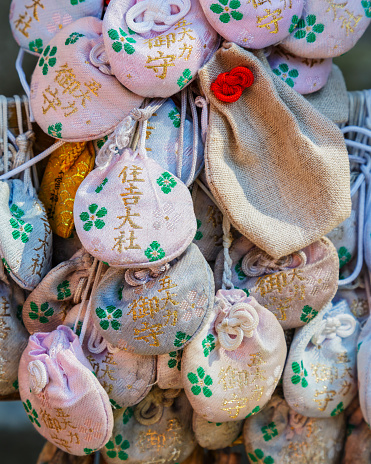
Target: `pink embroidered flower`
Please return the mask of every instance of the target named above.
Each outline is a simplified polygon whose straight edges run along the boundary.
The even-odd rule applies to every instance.
[[[162,208],[155,209],[154,216],[156,219],[153,225],[153,229],[159,230],[165,227],[170,231],[174,231],[179,220],[182,214],[176,212],[172,204],[170,203],[165,203]]]
[[[130,395],[141,395],[145,386],[145,381],[142,379],[137,379],[136,375],[132,373],[117,382],[119,386],[124,388],[127,390],[125,393]]]
[[[87,419],[84,424],[79,426],[79,432],[80,432],[86,435],[84,435],[84,439],[88,442],[92,441],[93,438],[98,439],[102,436],[102,432],[100,430],[101,426],[102,425],[98,423],[94,423],[91,419]]]
[[[310,90],[313,91],[319,90],[322,86],[321,78],[317,76],[311,76],[306,78],[306,83],[310,86]]]
[[[46,25],[47,29],[50,33],[54,35],[65,26],[73,22],[72,16],[66,13],[63,16],[59,13],[54,13],[52,17],[52,22]]]
[[[187,296],[185,300],[182,301],[179,308],[183,311],[186,311],[182,318],[186,322],[190,321],[194,316],[199,317],[203,316],[205,306],[208,301],[207,296],[204,294],[199,295],[196,291],[190,291]]]

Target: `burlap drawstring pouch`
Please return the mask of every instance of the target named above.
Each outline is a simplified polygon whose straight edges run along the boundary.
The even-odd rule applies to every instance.
[[[198,444],[203,448],[211,450],[221,449],[232,445],[232,444],[238,437],[242,431],[243,421],[217,422],[212,422],[205,420],[195,411],[193,412],[192,427]]]
[[[92,142],[72,143],[67,142],[52,153],[47,164],[40,187],[39,196],[45,207],[50,225],[54,233],[64,238],[70,238],[74,226],[73,217],[73,208],[74,200],[77,189],[83,180],[94,167],[95,154]]]
[[[357,357],[358,385],[358,390],[360,405],[364,419],[370,428],[371,420],[371,408],[370,404],[371,394],[371,386],[369,365],[370,361],[371,327],[371,319],[369,316],[366,323],[362,328],[358,341],[357,348],[358,352]]]
[[[13,35],[18,44],[26,51],[35,55],[40,55],[50,41],[59,31],[80,18],[87,16],[101,17],[103,10],[103,0],[73,0],[61,2],[57,0],[12,0],[9,17],[11,27]]]
[[[214,285],[212,271],[195,244],[191,244],[175,263],[150,270],[133,269],[125,270],[110,268],[92,294],[92,319],[98,334],[114,347],[123,347],[137,354],[148,355],[159,355],[179,350],[189,343],[206,322],[214,302]]]
[[[160,462],[172,464],[181,463],[191,454],[196,447],[196,443],[192,429],[192,409],[185,394],[179,390],[161,390],[155,387],[142,402],[133,408],[129,408],[124,411],[116,411],[114,415],[115,419],[114,423],[113,434],[101,452],[107,464],[120,464],[124,461],[128,464],[154,464]]]
[[[335,304],[330,304],[309,323],[304,327],[297,330],[291,345],[283,376],[283,383],[285,399],[292,408],[299,413],[311,417],[331,417],[342,413],[346,407],[350,404],[357,392],[357,368],[356,364],[357,352],[357,341],[361,326],[351,312],[347,303],[343,300]]]
[[[286,345],[283,330],[272,313],[257,303],[255,299],[249,297],[241,290],[219,290],[216,295],[214,310],[205,326],[184,350],[181,370],[184,389],[193,407],[201,417],[212,422],[238,421],[262,409],[269,400],[280,378],[286,358]]]
[[[205,168],[208,185],[222,211],[238,231],[274,258],[279,258],[301,249],[316,241],[348,217],[350,213],[349,172],[348,156],[341,131],[302,97],[270,70],[264,57],[259,51],[260,60],[253,54],[231,43],[225,43],[199,73],[202,90],[210,102],[210,117],[205,152]],[[253,72],[254,81],[250,87],[245,89],[230,80],[239,78],[235,67],[244,68],[244,74]],[[217,92],[220,98],[238,98],[233,104],[220,101],[211,90],[211,85],[218,79],[226,83],[221,92]],[[226,71],[229,75],[219,76]]]
[[[62,29],[48,44],[44,49],[32,76],[30,102],[34,117],[36,121],[44,132],[55,138],[71,142],[87,141],[100,138],[112,132],[117,125],[126,117],[132,108],[140,106],[144,99],[128,91],[112,76],[106,72],[106,68],[97,61],[100,56],[97,48],[102,42],[102,21],[93,17],[86,17],[78,20]]]
[[[113,419],[111,405],[107,394],[93,373],[89,361],[85,358],[78,339],[71,329],[65,326],[60,326],[55,330],[49,333],[38,333],[30,336],[27,348],[22,355],[19,367],[19,391],[26,413],[37,431],[46,439],[68,453],[76,455],[82,455],[89,454],[105,445],[112,433]]]
[[[70,260],[63,262],[49,272],[35,289],[28,297],[24,303],[22,312],[24,324],[30,334],[37,332],[48,332],[56,329],[64,320],[69,310],[75,305],[81,301],[83,290],[87,282],[90,269],[94,260],[83,248],[70,259]]]
[[[177,351],[172,351],[166,354],[161,355],[157,356],[157,377],[156,381],[159,388],[164,389],[176,389],[183,388],[183,385],[181,375],[181,361],[183,350],[179,350]]]
[[[300,327],[310,322],[332,299],[337,291],[338,275],[338,260],[335,248],[327,238],[323,238],[299,251],[278,259],[274,259],[261,250],[244,237],[240,237],[232,243],[229,254],[232,261],[231,272],[231,281],[235,288],[240,288],[256,299],[259,304],[272,311],[284,330]],[[216,262],[214,272],[217,288],[221,288],[222,282],[224,256],[221,251]]]
[[[282,41],[282,47],[299,56],[310,58],[326,58],[340,56],[355,46],[367,28],[371,21],[370,7],[367,1],[350,0],[342,3],[329,3],[318,0],[306,0],[301,17],[293,16],[290,28],[290,35]]]
[[[2,276],[0,283],[0,397],[8,395],[18,390],[18,366],[21,355],[27,345],[28,338],[28,334],[22,323],[21,310],[25,298],[24,291],[18,285]]]
[[[351,464],[355,462],[362,464],[369,464],[371,457],[371,433],[370,429],[364,420],[362,414],[360,407],[359,406],[348,416],[347,427],[347,434],[344,446],[342,464]]]
[[[233,42],[242,47],[252,49],[261,49],[280,42],[288,36],[289,37],[292,18],[300,18],[303,9],[304,1],[300,0],[293,2],[282,2],[279,0],[274,0],[267,3],[261,1],[253,0],[250,2],[241,2],[238,0],[200,0],[201,5],[207,19],[214,29],[223,37],[229,41]]]
[[[105,14],[103,22],[103,31],[105,50],[112,72],[123,85],[139,95],[147,97],[168,97],[180,91],[192,81],[197,75],[198,70],[209,60],[219,45],[219,40],[216,32],[207,21],[197,0],[180,1],[176,0],[172,3],[155,0],[149,0],[144,3],[131,0],[112,0]]]
[[[313,59],[308,58],[298,57],[291,53],[286,51],[280,47],[277,47],[272,49],[267,59],[271,68],[273,73],[280,77],[281,80],[298,92],[303,95],[309,94],[318,91],[325,86],[327,82],[332,69],[332,58],[327,58]]]
[[[97,379],[108,394],[112,408],[117,409],[126,408],[134,405],[140,402],[149,392],[155,380],[156,374],[156,357],[152,356],[142,356],[131,353],[126,350],[113,349],[106,344],[102,344],[98,342],[94,332],[94,326],[88,324],[84,341],[82,347],[85,356],[91,364]],[[80,304],[73,307],[69,312],[64,320],[64,324],[72,329],[75,328],[76,334],[80,336],[86,312],[87,301],[80,312]]]
[[[299,464],[312,462],[318,464],[336,464],[340,463],[343,442],[346,431],[346,420],[344,415],[326,418],[314,418],[306,417],[296,412],[282,399],[276,394],[260,414],[249,418],[245,421],[243,433],[246,452],[250,462],[259,462],[267,464],[279,463],[286,464]]]

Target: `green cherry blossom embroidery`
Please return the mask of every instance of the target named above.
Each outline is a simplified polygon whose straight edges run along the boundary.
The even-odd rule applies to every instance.
[[[201,220],[197,219],[197,230],[195,235],[194,240],[201,240],[203,237],[203,233],[199,230],[202,224]]]
[[[176,337],[173,345],[179,348],[183,347],[188,341],[191,337],[185,333],[180,331],[179,331],[176,333]]]
[[[22,324],[24,326],[23,318],[22,315],[23,307],[22,305],[18,305],[17,307],[16,316],[17,318]]]
[[[168,361],[168,367],[171,369],[176,367],[180,372],[181,368],[181,359],[182,351],[172,351],[174,352],[170,352],[169,355],[170,359]]]
[[[168,194],[172,191],[172,190],[177,184],[177,183],[174,178],[169,172],[165,171],[156,181],[159,186],[160,186],[163,193]]]
[[[361,4],[365,12],[365,16],[368,18],[371,18],[371,1],[363,0],[362,0]]]
[[[39,309],[36,303],[32,302],[30,304],[30,310],[31,310],[28,315],[29,315],[30,319],[35,320],[39,320],[39,322],[43,324],[49,322],[49,318],[54,314],[54,309],[50,307],[49,306],[48,302],[42,303]]]
[[[338,251],[339,263],[339,267],[340,269],[350,261],[352,257],[346,247],[342,246],[343,247],[340,247]]]
[[[250,453],[248,453],[248,455],[250,459],[253,463],[257,463],[272,464],[274,463],[274,459],[270,456],[268,456],[264,457],[264,452],[260,449],[255,449],[254,452],[254,454]]]
[[[122,409],[122,407],[117,404],[113,399],[108,400],[110,401],[112,408],[112,409],[117,410]]]
[[[103,188],[106,184],[108,181],[108,180],[106,177],[101,183],[95,190],[96,193],[100,193],[103,189]]]
[[[29,240],[29,234],[33,231],[33,227],[30,223],[25,223],[21,218],[25,213],[17,205],[13,204],[10,209],[10,211],[13,217],[9,220],[10,224],[14,230],[12,232],[13,239],[16,240],[20,238],[23,243],[27,243]]]
[[[123,424],[126,425],[133,416],[134,412],[132,407],[127,407],[129,408],[126,408],[123,414]]]
[[[95,450],[86,448],[83,449],[85,450],[83,450],[85,454],[85,455],[89,455],[93,453]]]
[[[86,1],[84,0],[70,0],[71,5],[72,5],[74,6],[80,4],[78,3],[82,3]]]
[[[235,271],[237,274],[238,279],[242,281],[243,280],[247,277],[245,273],[243,272],[242,267],[242,262],[243,258],[241,258],[238,262],[235,267]]]
[[[101,307],[96,308],[96,314],[100,321],[100,326],[103,330],[107,330],[111,326],[115,331],[120,330],[121,324],[116,320],[122,317],[122,309],[117,309],[114,305],[110,305],[105,309],[99,308]]]
[[[101,229],[105,226],[105,222],[101,218],[107,216],[107,210],[104,206],[98,210],[99,206],[96,204],[91,204],[88,208],[89,212],[82,212],[79,217],[84,223],[83,228],[85,231],[89,231],[93,228],[93,224],[97,229]]]
[[[136,43],[136,40],[130,36],[119,27],[119,32],[113,29],[108,30],[108,36],[114,41],[112,45],[113,50],[118,53],[122,51],[122,49],[128,54],[130,55],[134,53],[135,49],[132,44]],[[133,36],[134,32],[129,30],[130,34]]]
[[[240,287],[234,286],[235,289],[238,289],[243,291],[246,295],[247,296],[251,295],[250,294],[250,293],[248,289],[241,289]]]
[[[57,61],[56,57],[55,56],[57,52],[57,48],[55,45],[52,49],[49,44],[44,50],[39,60],[39,67],[42,67],[42,73],[44,76],[48,74],[49,67],[54,67]]]
[[[316,25],[316,17],[313,13],[305,18],[301,18],[298,22],[296,27],[296,31],[293,38],[300,39],[306,38],[307,43],[314,43],[316,40],[316,34],[321,34],[324,30],[324,25],[320,23]]]
[[[70,284],[68,280],[65,280],[57,286],[57,298],[58,300],[62,300],[71,296],[71,292],[70,287],[69,289]]]
[[[291,378],[291,382],[295,385],[301,383],[301,386],[304,388],[308,386],[308,383],[305,377],[309,376],[308,375],[307,371],[304,367],[303,362],[302,360],[300,363],[300,366],[298,362],[293,362],[292,365],[292,369],[295,375],[294,374]]]
[[[290,35],[296,28],[298,24],[299,20],[299,17],[296,15],[294,15],[291,20],[291,24],[289,30]]]
[[[197,374],[191,372],[187,374],[187,377],[193,386],[191,388],[192,393],[196,396],[203,392],[204,396],[208,398],[212,396],[212,391],[208,387],[213,384],[212,378],[208,375],[205,376],[205,370],[200,366],[197,370]]]
[[[232,17],[234,19],[238,21],[243,18],[243,14],[237,10],[241,5],[240,0],[231,0],[228,4],[228,0],[218,0],[220,4],[214,3],[210,5],[210,10],[216,14],[220,14],[219,19],[222,23],[228,23]]]
[[[107,135],[101,139],[97,140],[96,143],[98,148],[101,149],[105,143],[108,139],[108,136]]]
[[[256,406],[245,418],[246,419],[256,414],[260,411],[260,406]]]
[[[180,118],[181,116],[177,108],[175,108],[171,111],[170,111],[168,115],[169,117],[173,122],[173,124],[175,128],[179,128],[180,126]]]
[[[305,323],[309,323],[318,313],[319,312],[315,310],[311,307],[307,305],[305,305],[302,310],[302,313],[300,317],[300,320]]]
[[[165,257],[165,253],[160,244],[156,241],[153,241],[149,246],[144,252],[149,261],[152,262],[163,259]]]
[[[66,39],[65,44],[66,45],[68,45],[76,43],[79,39],[80,38],[85,36],[86,35],[76,32],[72,32],[69,37]]]
[[[19,219],[25,214],[24,211],[15,204],[12,204],[11,208],[10,209],[11,214],[16,218]]]
[[[332,418],[333,417],[338,415],[344,411],[344,407],[343,402],[340,402],[336,407],[331,413]]]
[[[29,44],[29,50],[33,52],[41,54],[43,49],[43,42],[41,38],[39,38],[32,41]]]
[[[263,438],[265,441],[269,441],[273,438],[278,435],[278,432],[276,426],[274,422],[272,422],[266,426],[262,427],[261,429],[262,435],[263,433]]]
[[[189,70],[188,68],[183,71],[182,75],[178,78],[177,83],[180,89],[184,89],[183,88],[186,84],[192,80],[192,77],[190,69]]]
[[[207,357],[215,348],[215,338],[212,334],[208,334],[206,338],[203,341],[202,339],[202,344],[204,357]]]
[[[353,432],[355,428],[355,425],[351,424],[348,423],[347,426],[347,436],[350,436]]]
[[[11,269],[9,265],[5,259],[6,258],[2,258],[2,262],[6,271],[9,273],[11,272]]]
[[[293,69],[289,70],[289,66],[285,63],[281,63],[278,67],[278,68],[273,69],[272,71],[291,87],[295,87],[294,86],[295,83],[293,79],[297,78],[299,75],[299,71],[298,73],[297,69]]]
[[[26,400],[26,402],[23,402],[23,405],[25,410],[28,415],[28,417],[31,422],[31,423],[35,424],[39,427],[41,427],[41,426],[38,420],[38,414],[34,408],[33,410],[30,400]]]
[[[48,134],[53,137],[57,138],[61,138],[62,136],[62,123],[58,122],[54,125],[50,125],[48,128]]]
[[[19,389],[19,384],[18,379],[14,381],[12,385],[15,390],[18,391]]]
[[[128,440],[123,440],[123,439],[122,435],[118,435],[113,439],[115,440],[111,440],[104,446],[106,447],[108,451],[106,452],[108,457],[112,458],[116,458],[117,456],[120,460],[124,461],[128,459],[128,454],[124,451],[127,450],[130,446],[130,444]]]

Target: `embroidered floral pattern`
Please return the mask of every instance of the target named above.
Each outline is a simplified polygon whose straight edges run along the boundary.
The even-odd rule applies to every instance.
[[[62,123],[58,122],[54,125],[50,125],[48,128],[48,134],[53,137],[57,138],[61,138],[62,136]]]
[[[69,24],[73,23],[73,19],[71,15],[67,13],[63,14],[57,12],[52,15],[52,22],[48,23],[46,27],[47,27],[48,32],[53,35],[54,35],[62,29]]]
[[[5,269],[9,274],[11,271],[11,269],[9,265],[5,259],[6,258],[2,258],[2,262]]]
[[[34,408],[33,410],[30,400],[26,400],[26,402],[23,402],[23,405],[26,412],[31,423],[35,424],[39,427],[41,427],[41,426],[38,420],[38,414]]]
[[[90,442],[93,438],[98,439],[102,436],[102,432],[100,430],[100,424],[94,422],[90,419],[86,419],[83,425],[80,425],[78,429],[80,433],[84,434],[84,440]]]
[[[298,362],[293,362],[292,365],[292,369],[295,375],[294,374],[291,378],[291,382],[296,385],[297,384],[301,383],[301,386],[304,388],[308,386],[308,383],[305,377],[309,376],[308,375],[307,371],[304,367],[303,361],[300,361],[300,366]]]
[[[14,381],[12,385],[15,390],[18,391],[19,389],[19,384],[18,379]]]
[[[98,148],[101,149],[105,143],[108,139],[108,136],[107,135],[101,139],[97,140],[96,143]]]
[[[194,240],[198,240],[197,241],[202,239],[203,237],[203,233],[199,230],[202,224],[201,220],[197,219],[197,231],[195,235]]]
[[[68,280],[65,280],[57,286],[57,298],[58,300],[62,300],[71,296],[71,292],[70,287],[69,289],[70,284]]]
[[[203,292],[200,296],[196,291],[192,290],[193,291],[189,291],[185,299],[181,303],[179,308],[181,311],[185,311],[184,315],[183,315],[182,319],[186,321],[190,321],[194,316],[199,317],[203,316],[205,306],[207,305],[208,299],[207,297]]]
[[[175,346],[179,348],[183,347],[188,341],[191,337],[185,333],[178,331],[175,338],[174,345]]]
[[[346,247],[342,246],[343,247],[340,247],[338,251],[339,263],[339,267],[340,269],[350,261],[352,257]]]
[[[187,374],[187,377],[193,386],[191,388],[192,393],[197,396],[202,392],[205,397],[212,397],[212,391],[208,387],[213,384],[212,378],[208,375],[205,376],[205,370],[201,367],[197,367],[197,374],[191,372]]]
[[[318,313],[318,311],[307,305],[305,305],[302,310],[302,313],[300,317],[300,320],[306,323],[309,323]]]
[[[238,21],[243,18],[243,14],[237,10],[241,5],[240,0],[232,0],[228,2],[228,0],[218,0],[219,4],[215,3],[211,4],[210,9],[213,12],[220,15],[219,20],[223,23],[228,23],[232,17],[234,19]]]
[[[108,400],[110,401],[112,409],[117,410],[122,409],[122,407],[116,403],[117,402],[112,399]]]
[[[153,228],[157,230],[161,230],[164,226],[168,231],[174,231],[176,228],[179,221],[181,217],[181,213],[177,212],[173,205],[169,201],[168,203],[163,204],[161,208],[156,209],[153,214],[153,217],[156,219],[153,224]]]
[[[298,77],[299,73],[297,69],[292,69],[290,70],[288,65],[286,63],[282,63],[278,66],[279,67],[272,70],[272,71],[291,87],[294,87],[295,84],[294,79]]]
[[[343,402],[340,402],[336,407],[331,413],[332,418],[333,417],[338,415],[344,411],[344,407]]]
[[[42,67],[42,72],[43,76],[48,74],[49,67],[54,67],[57,61],[56,57],[55,56],[57,52],[57,48],[55,45],[52,49],[49,44],[43,52],[40,58],[38,63],[39,67]]]
[[[120,28],[119,27],[119,32],[113,29],[108,30],[108,36],[114,41],[112,45],[113,50],[118,53],[122,51],[122,48],[127,54],[131,55],[136,51],[132,44],[136,43],[136,40]],[[129,29],[130,35],[134,35],[135,33]]]
[[[371,18],[371,1],[363,0],[362,0],[361,4],[365,12],[365,16],[368,18]]]
[[[215,348],[215,338],[212,334],[208,334],[206,338],[203,341],[202,339],[202,344],[204,357],[207,357]]]
[[[260,411],[260,406],[256,406],[245,418],[246,419],[256,414]]]
[[[297,23],[296,27],[296,31],[293,36],[297,39],[301,39],[306,38],[307,43],[314,43],[316,40],[316,34],[319,34],[323,32],[325,27],[323,23],[316,24],[317,19],[315,15],[311,14],[305,18],[301,18]]]
[[[181,362],[182,350],[178,351],[174,351],[169,353],[170,360],[169,358],[168,363],[168,367],[171,368],[171,369],[176,367],[180,372],[181,368]]]
[[[66,39],[65,44],[66,45],[68,45],[76,43],[79,39],[80,38],[85,36],[86,35],[76,32],[72,32],[69,37]]]
[[[276,426],[274,422],[272,422],[266,426],[263,426],[261,429],[262,435],[263,433],[263,438],[265,441],[269,441],[273,438],[278,435],[278,432]]]
[[[122,435],[118,434],[114,439],[115,440],[110,440],[105,446],[107,449],[107,456],[111,458],[115,458],[117,457],[121,460],[123,461],[128,459],[128,454],[124,451],[127,450],[130,446],[130,444],[128,440],[123,440],[123,439]]]
[[[14,230],[12,232],[12,236],[15,241],[20,238],[23,243],[27,243],[29,240],[29,234],[33,231],[33,227],[30,223],[25,223],[21,218],[25,214],[23,210],[20,209],[17,205],[13,204],[10,209],[10,211],[13,217],[9,220],[10,224]]]
[[[243,280],[247,277],[245,273],[243,272],[242,267],[242,262],[243,258],[241,258],[235,266],[235,271],[237,275],[238,279],[242,281]]]
[[[84,0],[70,0],[71,4],[71,5],[75,6],[73,5],[79,5],[77,4],[82,3],[86,1]]]
[[[183,71],[182,75],[178,78],[177,83],[180,89],[184,89],[183,88],[186,84],[192,80],[192,77],[190,69],[189,70],[188,68]]]
[[[122,310],[117,308],[112,305],[108,305],[105,310],[100,307],[96,308],[96,314],[100,321],[99,325],[103,330],[107,330],[111,326],[116,331],[120,329],[121,325],[118,319],[122,317]]]
[[[294,15],[291,20],[291,24],[289,28],[289,32],[290,34],[295,30],[297,26],[299,21],[299,17],[296,15]]]
[[[173,124],[175,128],[179,128],[180,126],[181,121],[181,117],[180,113],[177,108],[174,108],[174,109],[170,111],[168,115],[169,117],[173,122]]]
[[[133,413],[133,408],[129,407],[127,408],[126,408],[123,414],[123,423],[124,425],[128,423],[131,418],[132,416],[133,418],[134,411]]]
[[[83,450],[86,455],[90,455],[91,454],[95,451],[94,449],[84,448],[84,450]]]
[[[103,189],[103,188],[106,184],[108,181],[108,180],[106,177],[101,183],[95,190],[96,193],[100,193]]]
[[[260,449],[255,449],[254,452],[254,454],[250,453],[248,453],[248,456],[253,463],[257,463],[272,464],[274,463],[274,459],[270,456],[264,456],[264,452]]]
[[[43,42],[41,38],[39,38],[32,41],[29,44],[29,50],[33,52],[41,54],[43,50]]]
[[[105,222],[101,219],[107,215],[107,210],[104,206],[98,210],[98,204],[91,204],[88,208],[89,212],[82,212],[79,217],[84,223],[83,228],[85,231],[89,231],[93,228],[93,224],[99,230],[105,226]]]
[[[50,307],[49,306],[48,302],[46,302],[41,304],[40,309],[39,308],[35,302],[31,302],[30,305],[30,310],[31,310],[28,315],[29,315],[30,319],[35,320],[39,320],[39,322],[43,324],[49,322],[49,318],[54,314],[54,309]]]
[[[169,172],[165,171],[156,181],[159,186],[161,186],[161,189],[163,193],[167,194],[171,192],[173,188],[177,185],[177,183],[174,178]]]
[[[145,255],[151,263],[152,262],[157,261],[162,259],[165,257],[165,253],[161,246],[157,241],[153,241],[145,251]]]

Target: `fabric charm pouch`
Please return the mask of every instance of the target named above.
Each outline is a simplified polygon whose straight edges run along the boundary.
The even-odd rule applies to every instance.
[[[0,254],[5,268],[16,283],[23,288],[31,291],[35,288],[50,269],[51,265],[52,243],[52,234],[43,204],[39,201],[33,188],[29,189],[22,180],[16,179],[0,182]]]
[[[92,142],[71,143],[67,142],[52,153],[47,164],[40,187],[39,196],[45,207],[50,225],[54,233],[64,238],[70,238],[74,226],[73,217],[73,208],[74,200],[77,189],[83,180],[94,167],[95,153]]]
[[[304,98],[271,71],[264,55],[261,51],[254,54],[231,43],[225,43],[199,72],[200,82],[203,92],[210,102],[210,117],[205,148],[205,168],[208,185],[221,210],[239,232],[275,259],[285,256],[303,248],[318,240],[348,217],[351,209],[348,153],[341,130],[318,111]],[[227,77],[235,79],[241,67],[253,74],[255,80],[249,88],[243,89],[240,85],[222,84]],[[286,127],[291,127],[288,137]],[[293,169],[287,170],[289,164]]]
[[[120,464],[124,461],[128,464],[153,464],[160,462],[169,464],[182,463],[195,449],[196,443],[192,429],[192,409],[185,394],[179,390],[164,390],[154,387],[144,400],[133,408],[114,412],[115,421],[112,436],[101,452],[107,464]]]
[[[62,29],[48,44],[44,49],[40,57],[32,77],[30,102],[35,119],[44,132],[56,138],[72,142],[86,141],[100,138],[111,132],[128,114],[132,108],[139,107],[144,99],[128,91],[112,76],[100,70],[97,63],[97,46],[102,43],[102,21],[93,17],[87,17],[78,20]]]
[[[194,411],[193,413],[192,426],[197,441],[202,448],[213,450],[225,448],[231,445],[241,433],[243,425],[243,421],[217,422],[212,422],[208,421]]]
[[[337,291],[338,277],[338,259],[335,247],[327,238],[323,238],[300,251],[279,259],[274,259],[255,246],[247,238],[241,237],[232,243],[229,253],[232,260],[232,282],[235,288],[240,288],[256,299],[259,304],[272,311],[284,330],[300,327],[311,321],[332,299]],[[221,287],[223,270],[223,252],[220,252],[215,265],[215,276],[217,289]]]
[[[30,336],[27,348],[22,355],[19,367],[19,387],[21,399],[28,416],[37,431],[46,439],[68,453],[76,455],[82,455],[89,454],[105,445],[112,433],[113,419],[111,405],[107,394],[93,373],[89,361],[85,358],[77,337],[69,327],[60,326],[55,330],[49,333],[38,333]]]
[[[361,326],[352,314],[346,301],[342,300],[335,304],[331,304],[303,328],[297,329],[289,353],[283,377],[283,383],[285,399],[292,408],[299,413],[311,417],[329,417],[339,415],[350,404],[357,392],[357,341]]]
[[[313,58],[311,59],[298,57],[290,53],[279,47],[273,49],[267,59],[271,67],[273,73],[280,77],[284,82],[298,92],[303,95],[318,91],[325,86],[327,82],[332,69],[332,58],[324,59],[325,58],[317,59]]]
[[[170,389],[168,388],[176,389],[183,388],[181,376],[181,361],[183,350],[179,350],[177,351],[171,351],[170,353],[157,356],[157,385],[162,389]]]
[[[181,370],[184,389],[193,407],[201,417],[209,421],[216,422],[238,421],[253,413],[258,412],[269,400],[281,376],[287,351],[283,330],[272,313],[257,303],[255,299],[247,296],[242,290],[218,290],[214,310],[210,316],[208,322],[200,332],[184,350]]]
[[[12,32],[15,39],[20,46],[27,51],[35,55],[40,55],[49,42],[59,31],[80,18],[87,16],[101,17],[103,10],[103,0],[83,0],[83,2],[76,0],[65,1],[51,0],[12,0],[9,18]]]
[[[370,427],[371,421],[371,385],[369,365],[371,354],[370,345],[371,347],[371,319],[369,316],[366,323],[363,327],[359,337],[357,347],[358,351],[357,358],[358,384],[360,405],[364,419]]]
[[[125,268],[158,267],[178,257],[192,241],[196,232],[196,220],[191,196],[186,186],[177,178],[160,166],[157,162],[138,151],[134,153],[131,149],[125,149],[121,155],[117,156],[105,167],[98,168],[92,171],[81,184],[76,194],[74,206],[74,218],[76,231],[83,245],[90,254],[112,266]]]
[[[8,282],[3,278],[0,282],[0,397],[8,395],[18,390],[18,368],[21,355],[27,345],[28,339],[28,334],[22,323],[21,310],[25,299],[24,290],[12,281]]]
[[[146,97],[168,97],[180,91],[196,77],[198,71],[211,57],[219,45],[219,40],[216,32],[207,21],[197,0],[166,2],[159,0],[146,0],[145,2],[132,0],[112,0],[105,14],[103,22],[103,34],[106,53],[113,73],[122,84],[133,92]]]
[[[99,335],[114,347],[125,348],[137,354],[148,355],[159,355],[180,350],[190,341],[206,322],[214,302],[214,283],[211,269],[196,246],[192,243],[172,266],[159,267],[155,270],[125,270],[109,268],[92,295],[92,319]]]
[[[346,420],[345,415],[325,418],[312,418],[303,416],[291,409],[285,400],[275,395],[261,413],[245,421],[243,433],[246,452],[250,462],[261,462],[267,464],[279,463],[292,464],[315,463],[338,464],[341,460],[342,448],[346,430]]]
[[[64,320],[68,312],[73,306],[81,301],[83,290],[88,280],[89,272],[93,262],[93,258],[82,248],[70,260],[63,262],[49,272],[35,289],[28,297],[23,306],[22,314],[24,323],[29,333],[32,334],[36,332],[49,332],[56,329]]]
[[[332,3],[329,8],[327,3],[320,0],[306,0],[303,11],[301,16],[294,16],[289,30],[290,35],[282,41],[282,47],[299,56],[310,58],[329,58],[339,56],[343,54],[355,46],[367,28],[371,21],[370,6],[367,1],[350,0],[342,3]]]

